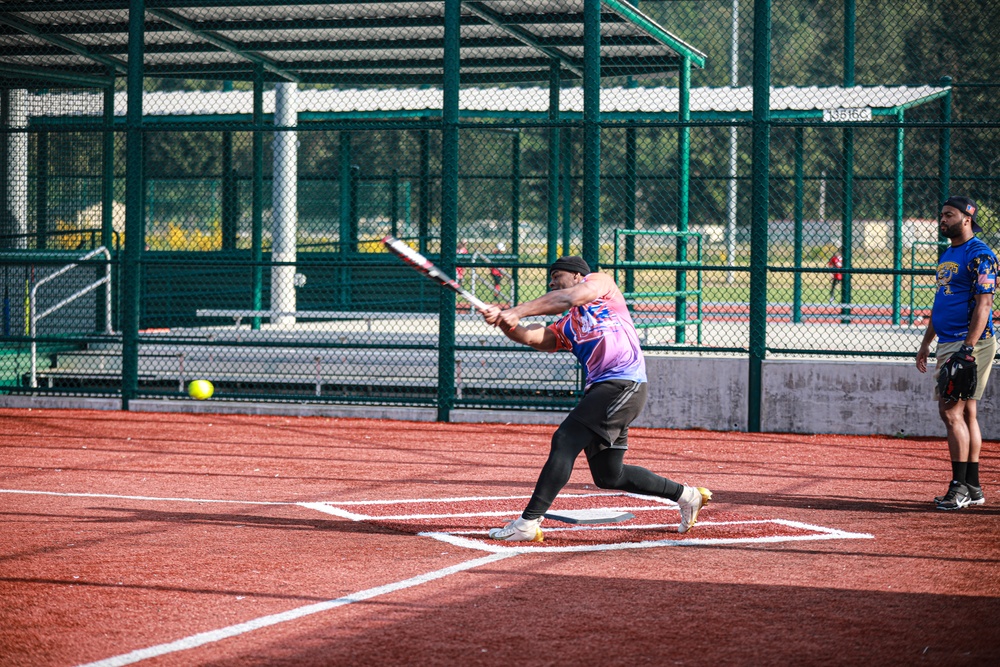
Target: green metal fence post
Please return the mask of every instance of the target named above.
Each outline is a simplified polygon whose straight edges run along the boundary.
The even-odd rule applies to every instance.
[[[390,186],[391,190],[390,195],[390,214],[389,212],[391,234],[395,237],[398,237],[399,203],[399,169],[393,168],[391,174]]]
[[[460,22],[461,0],[445,0],[444,43],[444,78],[442,132],[442,176],[441,245],[440,258],[442,270],[448,275],[454,275],[457,247],[457,226],[459,171],[459,128],[460,46]],[[455,399],[455,358],[456,304],[455,293],[450,290],[440,290],[438,382],[438,421],[448,421]]]
[[[561,169],[562,175],[561,181],[562,197],[562,244],[561,255],[569,255],[571,245],[572,205],[572,131],[568,127],[562,134]]]
[[[108,249],[113,254],[117,249],[114,243],[113,209],[114,199],[114,182],[115,178],[114,157],[115,136],[114,131],[114,102],[115,92],[113,84],[106,87],[103,92],[102,168],[102,189],[101,196],[102,206],[101,229],[101,245]],[[110,70],[108,75],[113,77],[114,70]]]
[[[141,294],[141,266],[145,235],[145,226],[143,165],[143,86],[144,28],[145,0],[129,0],[127,88],[128,94],[126,121],[126,224],[122,295],[122,410],[128,410],[130,401],[138,394],[139,313]]]
[[[841,287],[841,302],[846,305],[842,310],[842,315],[849,316],[851,311],[849,306],[852,302],[852,275],[850,270],[853,265],[853,231],[854,157],[855,151],[854,128],[844,127],[842,138],[843,161],[842,182],[842,254],[844,270]],[[855,83],[855,41],[856,7],[855,0],[845,0],[844,39],[844,87],[853,87]],[[850,317],[845,317],[840,322],[850,324]]]
[[[511,208],[512,230],[512,245],[511,252],[516,257],[520,258],[520,244],[521,182],[522,178],[521,169],[521,133],[519,129],[512,135],[511,178]],[[518,286],[519,280],[518,267],[514,266],[511,271],[512,279],[512,291],[511,295],[512,305],[517,305]]]
[[[359,165],[352,164],[350,168],[349,214],[350,231],[349,236],[350,241],[349,246],[349,250],[352,254],[358,252],[360,235],[360,199],[361,169]]]
[[[115,168],[114,170],[114,145],[115,141],[114,128],[114,84],[104,87],[103,98],[102,162],[101,200],[102,204],[101,227],[101,245],[109,251],[112,261],[117,259],[116,253],[117,249],[114,240],[113,213]],[[97,309],[99,314],[98,331],[110,331],[114,329],[113,322],[115,318],[114,297],[112,296],[112,322],[104,321],[108,312],[105,290],[97,290]],[[112,283],[112,295],[118,288],[116,275]],[[113,80],[115,71],[111,70],[108,75]]]
[[[36,190],[35,194],[36,216],[36,237],[35,244],[37,250],[45,249],[47,245],[48,231],[48,183],[49,161],[49,149],[48,132],[39,131],[36,136]]]
[[[342,130],[339,134],[339,249],[341,255],[347,255],[351,244],[352,212],[352,203],[351,199],[352,183],[351,168],[352,158],[351,133]]]
[[[430,223],[430,189],[431,185],[430,166],[430,133],[427,129],[419,132],[419,181],[420,185],[418,223],[418,246],[420,252],[426,254]]]
[[[952,122],[952,94],[950,87],[953,82],[951,76],[944,76],[940,81],[940,85],[949,89],[946,95],[941,98],[941,119],[944,124],[940,130],[938,158],[939,183],[938,188],[939,203],[945,201],[950,195],[950,172],[951,128],[948,124]],[[935,207],[935,216],[940,212]]]
[[[221,224],[221,249],[226,250],[232,250],[236,248],[238,214],[237,209],[238,196],[236,179],[233,164],[233,132],[226,131],[221,133]]]
[[[238,192],[237,177],[233,165],[233,132],[224,130],[221,134],[221,226],[221,246],[223,250],[236,250],[238,231]],[[233,82],[229,80],[223,82],[222,92],[231,92],[233,88]]]
[[[677,228],[680,233],[676,242],[676,257],[678,262],[687,262],[687,248],[688,238],[686,234],[689,226],[690,204],[690,126],[685,124],[690,121],[690,94],[691,60],[686,56],[682,61],[679,74],[679,97],[678,120],[686,125],[679,127],[678,146],[678,221]],[[675,317],[678,322],[687,321],[687,271],[682,269],[676,273],[676,286],[678,294],[675,300]],[[678,344],[686,343],[686,327],[682,325],[676,328],[675,339]]]
[[[600,56],[601,0],[584,0],[584,77],[583,86],[584,180],[582,190],[583,204],[582,257],[595,270],[600,262],[599,232],[600,224],[600,155],[601,143],[600,110],[601,69]]]
[[[903,256],[903,237],[904,193],[904,148],[905,130],[901,125],[896,128],[895,161],[894,205],[893,250],[893,265],[897,272],[893,277],[892,312],[892,324],[899,326],[901,319],[901,298],[902,276],[898,271],[902,268]],[[902,124],[904,120],[904,112],[900,111],[898,115],[898,122]]]
[[[253,102],[252,169],[251,240],[252,280],[252,306],[254,310],[261,310],[263,301],[263,146],[263,90],[264,84],[262,63],[256,63],[254,67]],[[251,321],[252,330],[260,330],[261,318],[254,317]]]
[[[558,258],[559,252],[559,202],[561,177],[560,168],[561,133],[559,126],[550,126],[548,133],[547,231],[546,250],[546,263],[550,264]],[[554,58],[550,62],[549,91],[549,104],[548,117],[551,122],[558,122],[560,114],[561,68],[558,59]]]
[[[771,0],[754,0],[753,112],[752,197],[750,267],[750,320],[748,390],[748,432],[761,432],[762,381],[762,363],[766,355],[767,317],[767,276],[769,193],[770,90]]]
[[[637,221],[637,201],[636,197],[637,183],[637,133],[636,128],[630,127],[625,130],[625,225],[627,230],[635,230]],[[627,262],[635,261],[635,235],[627,234],[624,240],[624,255]],[[635,290],[633,269],[629,268],[625,272],[625,292],[631,292]],[[616,250],[615,259],[617,264],[618,258]]]
[[[795,128],[794,139],[794,236],[793,242],[794,266],[797,269],[802,269],[803,253],[804,183],[804,127]],[[802,274],[797,270],[793,276],[792,321],[797,324],[802,322]]]

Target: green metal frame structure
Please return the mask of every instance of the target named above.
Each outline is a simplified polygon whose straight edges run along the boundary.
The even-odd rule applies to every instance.
[[[668,267],[675,277],[674,312],[687,312],[691,263],[680,235],[690,234],[692,126],[737,123],[752,130],[750,232],[750,266],[739,268],[749,275],[751,327],[749,341],[749,430],[759,430],[760,365],[768,353],[798,352],[767,345],[768,277],[783,271],[794,273],[793,319],[800,322],[804,182],[808,181],[803,154],[807,134],[824,114],[821,109],[775,108],[770,70],[771,2],[754,1],[753,107],[735,112],[696,109],[691,96],[691,70],[704,66],[706,56],[651,21],[632,4],[618,0],[569,0],[557,4],[563,11],[541,17],[527,1],[522,12],[501,14],[491,2],[384,3],[375,10],[354,2],[304,2],[292,6],[273,0],[253,0],[236,6],[221,0],[112,0],[51,3],[21,0],[0,7],[0,88],[85,87],[103,91],[101,127],[103,165],[101,234],[105,247],[114,247],[112,213],[115,135],[126,137],[126,243],[116,260],[121,270],[120,320],[123,344],[123,408],[139,395],[138,364],[143,287],[138,277],[149,259],[142,242],[147,211],[142,138],[152,131],[238,131],[252,134],[251,230],[253,311],[265,307],[264,202],[264,134],[284,131],[263,108],[264,86],[285,82],[314,86],[435,86],[443,92],[440,108],[396,111],[302,112],[298,120],[329,130],[353,129],[375,120],[380,127],[404,126],[420,132],[419,240],[424,253],[430,233],[431,135],[440,136],[440,264],[451,273],[457,260],[461,133],[487,120],[506,130],[525,120],[547,130],[546,261],[570,248],[570,180],[566,168],[569,127],[582,136],[582,223],[578,223],[584,257],[593,265],[601,264],[601,132],[618,126],[625,130],[626,230],[636,228],[639,149],[634,122],[676,128],[677,262]],[[852,314],[852,274],[857,274],[851,253],[855,231],[855,131],[880,124],[895,129],[893,172],[892,322],[902,321],[903,246],[904,120],[912,107],[940,99],[942,106],[937,191],[945,198],[951,176],[950,154],[951,92],[946,81],[941,90],[906,103],[873,108],[871,122],[832,122],[824,126],[842,129],[840,173],[845,261],[841,308],[846,322]],[[137,91],[149,77],[246,82],[252,86],[253,112],[220,116],[157,117],[146,113],[141,95],[129,95],[125,117],[114,116],[114,90]],[[792,267],[768,265],[771,132],[776,128],[793,129],[795,256]],[[609,112],[601,108],[601,85],[608,77],[677,75],[678,107],[669,111]],[[506,86],[527,83],[548,84],[548,108],[468,113],[461,105],[461,91],[469,85]],[[457,351],[454,295],[443,293],[439,306],[438,392],[433,403],[444,421],[456,404],[456,388],[451,379]],[[351,237],[351,142],[342,132],[340,150],[341,238]],[[855,1],[846,0],[843,88],[854,87]],[[28,131],[93,128],[91,121],[45,119]],[[582,108],[560,109],[568,83],[583,86]],[[520,172],[520,136],[513,132],[511,181],[517,183]],[[514,255],[518,254],[519,188],[512,189]],[[635,261],[633,237],[626,234],[623,265]],[[40,202],[37,215],[40,237],[49,213]],[[684,326],[678,326],[675,343],[686,345]],[[554,38],[548,31],[553,25],[571,31]],[[634,291],[632,271],[626,270],[626,292]],[[39,132],[39,154],[45,155],[44,132]],[[251,327],[261,329],[261,318],[254,316]],[[37,201],[45,201],[43,177]]]
[[[254,306],[261,305],[262,132],[283,130],[267,124],[260,108],[263,84],[277,82],[350,86],[378,81],[382,85],[441,85],[445,97],[440,119],[425,126],[441,132],[442,189],[441,260],[445,271],[453,272],[457,238],[459,91],[461,85],[549,81],[554,100],[563,81],[581,80],[584,91],[584,255],[594,266],[600,262],[597,241],[600,212],[600,87],[602,77],[682,72],[681,85],[689,85],[691,68],[703,66],[705,56],[653,22],[632,5],[618,0],[577,0],[546,8],[544,16],[526,3],[522,14],[498,14],[488,2],[452,0],[420,5],[427,14],[414,17],[408,2],[361,5],[351,2],[304,2],[293,5],[268,0],[240,3],[205,0],[115,0],[52,4],[27,1],[7,3],[0,12],[0,50],[6,45],[18,58],[0,58],[0,87],[83,85],[111,91],[122,76],[128,91],[141,91],[147,76],[254,82],[254,113],[249,124],[237,128],[254,134],[253,220]],[[122,403],[125,410],[138,391],[139,322],[145,213],[142,138],[151,125],[143,112],[143,95],[129,95],[124,134],[126,138],[126,241],[122,258],[121,322],[123,346]],[[454,365],[455,296],[445,292],[441,300],[438,417],[445,421],[455,401],[455,384],[445,381]],[[580,26],[572,38],[563,37],[557,46],[546,38],[552,26]],[[463,58],[463,50],[488,48],[491,55]],[[111,210],[110,189],[105,188],[104,211]],[[284,37],[261,41],[265,29]],[[337,6],[337,18],[328,18],[325,7]],[[105,117],[105,133],[111,133],[114,118]],[[364,49],[368,58],[356,58],[357,49]]]

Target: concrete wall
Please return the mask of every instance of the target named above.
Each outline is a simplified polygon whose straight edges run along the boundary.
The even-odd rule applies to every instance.
[[[896,361],[783,359],[763,361],[761,430],[768,432],[945,437],[945,428],[938,415],[931,374],[919,374],[912,359]],[[647,355],[647,369],[650,381],[648,405],[634,424],[639,427],[741,431],[747,430],[748,394],[748,361],[744,358]],[[452,421],[531,423],[559,423],[563,413],[540,413],[509,411],[455,410]],[[1000,370],[995,369],[979,406],[978,416],[984,439],[1000,439],[1000,415],[995,397],[1000,379]]]
[[[889,361],[788,359],[763,362],[762,430],[768,432],[945,437],[945,430],[932,397],[933,383],[930,374],[919,374],[912,360]],[[744,358],[648,355],[649,402],[634,426],[719,431],[747,430],[748,361]],[[132,411],[306,415],[430,421],[437,419],[434,408],[377,407],[276,403],[254,403],[182,400],[133,400]],[[557,424],[564,418],[564,412],[509,410],[461,410],[452,411],[453,422]],[[0,396],[0,407],[120,409],[120,400],[71,397]],[[996,368],[979,407],[979,422],[985,439],[1000,439],[1000,412],[995,399],[1000,373]]]

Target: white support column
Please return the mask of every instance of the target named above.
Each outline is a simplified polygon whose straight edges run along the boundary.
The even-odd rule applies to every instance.
[[[272,266],[270,309],[274,312],[294,312],[296,308],[295,280],[297,241],[297,148],[298,140],[296,131],[276,131],[274,136],[272,195],[273,208],[272,237],[272,262],[292,264]],[[296,127],[298,111],[296,83],[277,83],[275,89],[275,106],[274,123],[276,127]],[[294,325],[296,320],[293,315],[271,317],[271,323],[285,326]]]
[[[3,193],[7,211],[6,215],[9,227],[5,232],[15,236],[11,246],[23,249],[28,247],[28,149],[26,95],[26,90],[16,89],[8,91],[8,114],[5,120],[7,127],[15,131],[7,134],[6,192]]]

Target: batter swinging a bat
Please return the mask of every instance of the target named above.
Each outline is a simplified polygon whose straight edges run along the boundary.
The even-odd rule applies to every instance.
[[[584,451],[595,483],[598,487],[667,498],[678,503],[681,515],[678,532],[685,533],[695,525],[700,510],[713,496],[707,488],[685,486],[643,468],[622,463],[628,444],[628,427],[641,411],[647,399],[647,380],[643,353],[623,295],[608,275],[591,271],[584,259],[568,255],[557,260],[549,267],[549,293],[506,310],[494,304],[482,311],[486,323],[499,327],[509,339],[544,352],[572,351],[586,371],[585,395],[553,434],[549,456],[541,471],[533,493],[521,516],[503,527],[490,530],[490,538],[507,541],[542,541],[541,519],[570,478],[576,457]],[[552,325],[520,324],[523,317],[566,314]]]

